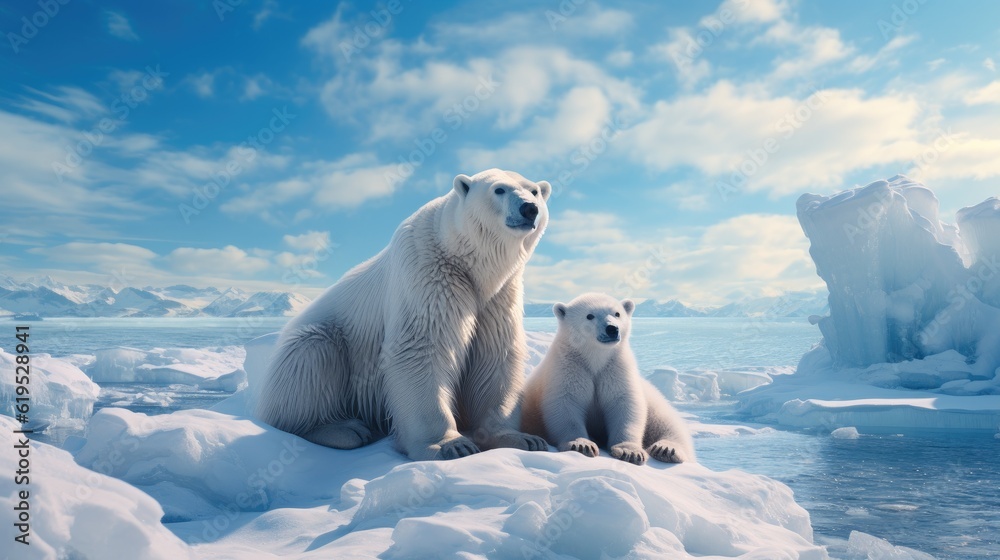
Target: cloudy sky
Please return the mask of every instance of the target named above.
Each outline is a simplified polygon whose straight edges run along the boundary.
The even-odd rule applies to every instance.
[[[0,69],[0,271],[19,279],[46,274],[66,283],[238,286],[249,289],[292,289],[312,295],[385,245],[399,222],[427,201],[447,192],[455,175],[498,166],[553,183],[552,221],[526,274],[528,300],[568,299],[585,290],[711,305],[742,296],[821,287],[795,216],[795,199],[804,192],[828,193],[905,172],[937,191],[946,221],[959,209],[1000,193],[1000,3],[983,2],[730,0],[711,2],[481,2],[295,3],[271,0],[135,3],[69,1],[45,12],[35,1],[0,5],[0,28],[5,36]]]

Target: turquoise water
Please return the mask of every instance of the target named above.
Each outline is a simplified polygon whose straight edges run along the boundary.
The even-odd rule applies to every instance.
[[[1000,441],[989,435],[935,434],[864,436],[856,440],[839,440],[823,434],[776,430],[748,436],[696,439],[700,462],[718,471],[733,468],[766,475],[790,485],[798,502],[810,512],[817,542],[829,545],[835,557],[853,529],[944,558],[1000,559]],[[723,318],[636,318],[631,342],[643,373],[665,364],[682,370],[753,366],[791,366],[820,338],[818,330],[803,319],[766,320]],[[286,318],[259,319],[61,319],[32,323],[33,348],[56,355],[89,354],[99,349],[120,345],[146,349],[157,347],[206,347],[239,344],[262,334],[279,330]],[[188,408],[207,408],[228,394],[194,390],[189,387],[134,384],[107,385],[97,408],[109,405],[130,394],[167,395],[170,404],[136,404],[125,407],[150,415]],[[741,423],[731,402],[678,406],[707,423]],[[555,319],[529,318],[524,321],[529,331],[555,331]]]

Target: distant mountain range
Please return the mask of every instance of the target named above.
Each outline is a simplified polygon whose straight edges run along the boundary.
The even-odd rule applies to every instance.
[[[739,317],[762,318],[805,317],[812,315],[825,315],[828,311],[827,292],[787,292],[779,296],[752,298],[744,298],[720,307],[697,307],[687,305],[675,299],[662,302],[647,300],[638,303],[634,315],[638,317]],[[554,303],[526,303],[525,308],[525,317],[551,317]]]
[[[273,317],[294,316],[311,302],[306,296],[292,292],[270,291],[252,293],[235,288],[197,288],[186,285],[177,285],[160,288],[147,286],[142,288],[128,287],[117,291],[98,285],[66,285],[47,277],[30,278],[22,283],[0,273],[0,316],[18,314],[36,314],[41,317],[230,317],[260,316]],[[828,314],[827,292],[788,292],[779,296],[742,299],[719,307],[694,307],[675,300],[661,302],[646,300],[637,304],[635,317],[804,317]],[[525,317],[551,317],[553,303],[525,303]]]
[[[48,277],[30,278],[22,283],[0,273],[0,315],[23,314],[35,314],[41,317],[197,317],[294,316],[310,302],[309,298],[298,293],[277,291],[252,293],[233,288],[222,290],[215,288],[197,288],[185,285],[176,285],[163,288],[147,287],[142,288],[128,287],[116,291],[110,288],[96,285],[65,285]]]

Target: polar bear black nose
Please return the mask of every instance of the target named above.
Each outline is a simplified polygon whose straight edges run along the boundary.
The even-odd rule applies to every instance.
[[[619,329],[617,326],[613,325],[607,325],[605,331],[608,336],[613,337],[617,337],[619,333]]]
[[[528,202],[524,202],[520,207],[520,213],[525,219],[533,220],[537,217],[538,213],[538,208],[536,204]]]

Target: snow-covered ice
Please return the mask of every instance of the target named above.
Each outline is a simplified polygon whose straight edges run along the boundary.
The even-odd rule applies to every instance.
[[[858,531],[852,531],[849,537],[846,553],[844,560],[935,560],[933,556],[910,548],[899,546],[894,546],[886,540]]]
[[[246,375],[242,366],[245,356],[245,349],[239,345],[214,348],[195,349],[181,348],[155,348],[151,350],[141,350],[123,347],[106,349],[97,351],[94,359],[81,368],[97,383],[139,382],[153,384],[184,384],[197,386],[203,389],[235,391],[246,382]]]
[[[94,405],[101,389],[77,367],[66,361],[40,353],[31,355],[28,386],[30,402],[29,421],[24,428],[40,430],[50,426],[56,427],[79,426],[92,414]],[[16,394],[15,373],[17,366],[15,356],[0,349],[0,401],[5,403],[0,414],[13,417]]]
[[[1000,204],[995,198],[957,213],[960,228],[939,221],[937,200],[929,189],[900,176],[829,196],[803,195],[798,202],[798,217],[811,243],[810,253],[829,289],[830,315],[816,319],[824,340],[802,358],[795,373],[740,395],[741,410],[754,420],[800,427],[836,427],[995,430],[1000,424],[1000,313],[995,296],[1000,274],[997,234],[1000,230]]]
[[[235,557],[263,552],[302,557],[452,557],[460,553],[501,558],[553,558],[563,554],[578,558],[600,558],[602,554],[684,558],[700,556],[826,558],[825,550],[813,543],[808,513],[795,503],[790,489],[772,479],[736,471],[717,473],[695,464],[634,467],[605,456],[592,459],[573,454],[496,450],[453,461],[411,462],[393,450],[387,439],[351,452],[323,448],[248,419],[211,411],[182,411],[152,417],[117,409],[104,409],[93,416],[86,442],[75,455],[80,465],[105,470],[156,498],[165,510],[167,524],[202,557]]]
[[[738,471],[714,472],[698,464],[633,466],[606,456],[587,458],[577,454],[494,450],[453,461],[412,462],[394,450],[387,439],[350,452],[320,447],[246,417],[246,389],[209,410],[188,410],[154,416],[109,407],[91,417],[85,441],[74,442],[76,462],[126,481],[158,500],[168,528],[191,545],[194,556],[211,558],[259,556],[263,553],[301,557],[386,557],[597,558],[630,554],[637,558],[690,558],[703,556],[757,558],[827,558],[826,550],[813,542],[809,514],[796,504],[789,488],[771,479]],[[276,336],[258,338],[247,345],[245,370],[252,385],[261,376]],[[531,333],[531,370],[551,340],[551,335]],[[736,427],[710,435],[724,436],[756,433],[754,428]]]
[[[159,504],[143,492],[124,482],[78,465],[68,452],[43,443],[30,442],[30,485],[16,485],[13,475],[0,477],[0,508],[10,513],[21,502],[18,491],[29,490],[28,503],[30,531],[28,546],[13,542],[18,533],[13,522],[0,523],[0,536],[3,540],[4,557],[31,559],[68,558],[132,558],[177,560],[191,557],[189,547],[160,523],[163,512]],[[0,416],[0,443],[9,452],[18,442],[18,436],[12,431],[20,427],[12,418]],[[16,453],[0,452],[0,466],[5,474],[18,470]]]

